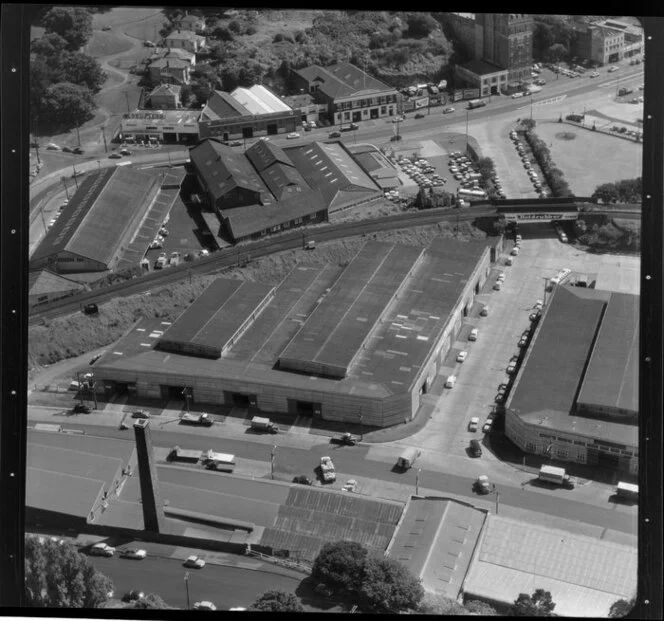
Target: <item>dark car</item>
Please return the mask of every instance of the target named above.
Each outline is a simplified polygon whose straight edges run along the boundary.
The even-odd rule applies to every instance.
[[[111,159],[121,159],[122,156],[118,153],[114,153],[116,152],[112,153],[108,156]]]
[[[83,308],[83,312],[86,314],[94,314],[98,313],[98,308],[97,304],[93,303],[89,303],[91,304],[86,304]]]
[[[310,486],[314,483],[313,482],[310,478],[304,475],[298,475],[300,476],[295,476],[292,483],[296,483]]]
[[[63,152],[71,153],[72,152],[72,148],[67,146],[63,146],[62,149]]]
[[[91,408],[88,406],[84,404],[79,403],[74,406],[73,411],[75,413],[81,413],[88,414],[91,412]]]
[[[72,151],[72,153],[80,155],[84,153],[84,150],[80,147],[75,147]]]
[[[102,29],[102,31],[110,31],[111,29],[111,27],[109,26],[104,26]]]
[[[418,113],[413,117],[416,119],[420,119],[425,117],[426,115],[422,113]]]
[[[357,130],[359,127],[360,126],[355,123],[351,123],[350,125],[350,129],[353,130]]]
[[[341,137],[341,133],[337,131],[333,132],[332,131],[329,135],[329,138],[339,138]]]
[[[481,445],[479,441],[475,439],[474,439],[470,441],[470,452],[473,457],[481,457],[482,453]]]
[[[393,135],[390,140],[393,141],[398,141],[402,140],[402,136],[400,135]]]

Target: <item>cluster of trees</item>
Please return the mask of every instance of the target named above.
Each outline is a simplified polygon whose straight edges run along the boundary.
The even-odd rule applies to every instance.
[[[636,228],[624,227],[620,226],[610,218],[605,216],[589,225],[586,221],[581,219],[576,221],[575,226],[575,232],[580,243],[586,246],[602,249],[611,249],[632,252],[640,250],[640,230]]]
[[[495,163],[491,157],[482,157],[477,161],[478,171],[481,176],[480,182],[480,186],[486,191],[489,198],[498,198],[497,190],[492,181],[492,177],[496,174]]]
[[[313,64],[327,65],[347,60],[366,69],[368,73],[396,84],[400,82],[411,83],[417,79],[438,80],[445,76],[442,67],[447,64],[452,48],[442,31],[439,21],[429,13],[352,11],[332,11],[315,18],[310,28],[287,30],[276,33],[271,44],[256,44],[241,37],[257,32],[258,14],[251,11],[239,11],[230,19],[224,17],[222,8],[216,12],[189,11],[193,14],[199,13],[206,19],[208,46],[197,55],[197,62],[201,62],[223,86],[224,91],[238,87],[266,83],[278,92],[290,92],[292,88],[289,82],[290,68],[297,69]],[[173,21],[183,14],[180,9],[168,9],[163,12],[170,21],[159,34],[166,37],[175,27]],[[205,81],[201,79],[198,64],[193,77],[200,94]]]
[[[25,539],[25,574],[26,604],[33,607],[80,608],[96,608],[106,602],[113,590],[113,584],[109,578],[95,569],[85,556],[81,554],[71,542],[27,535]]]
[[[525,119],[521,121],[521,127],[525,129],[525,137],[528,142],[549,186],[554,197],[571,197],[573,194],[565,178],[563,173],[553,162],[549,148],[543,140],[538,137],[534,131],[536,123],[533,119]]]
[[[613,183],[605,183],[597,186],[591,197],[597,199],[605,204],[626,203],[641,203],[642,199],[642,177],[632,179],[626,179]]]
[[[341,541],[327,544],[322,548],[314,563],[311,576],[316,584],[316,591],[323,596],[342,595],[356,597],[363,612],[382,613],[396,613],[417,609],[424,595],[420,581],[414,577],[406,567],[394,559],[371,556],[365,547],[358,543],[349,541]]]
[[[250,611],[271,612],[288,612],[292,613],[305,612],[300,599],[294,594],[277,590],[273,590],[265,593],[258,598],[249,608]]]
[[[96,108],[93,98],[101,89],[106,77],[96,59],[80,51],[92,34],[92,15],[86,8],[56,7],[46,12],[41,19],[41,24],[45,29],[44,35],[31,43],[30,96],[31,122],[40,126],[50,125],[66,129],[79,125],[92,117]]]
[[[568,58],[572,55],[571,51],[575,41],[577,34],[573,26],[571,16],[559,15],[533,15],[534,19],[533,44],[533,50],[536,60],[555,62]]]
[[[457,202],[454,194],[443,190],[431,188],[426,189],[421,187],[412,205],[418,209],[427,209],[447,207],[453,207]]]

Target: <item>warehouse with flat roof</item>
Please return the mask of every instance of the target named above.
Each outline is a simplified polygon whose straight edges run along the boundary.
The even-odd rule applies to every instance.
[[[141,171],[126,167],[115,167],[87,173],[80,183],[79,188],[54,224],[48,231],[30,259],[30,270],[46,269],[58,273],[92,272],[115,269],[132,239],[135,231],[156,200],[161,187],[158,174],[153,171]]]
[[[187,387],[194,401],[252,408],[256,410],[356,423],[360,409],[366,425],[384,427],[413,419],[419,408],[421,396],[427,392],[490,270],[489,242],[436,238],[424,249],[375,241],[367,242],[347,267],[297,265],[277,287],[219,279],[172,325],[144,320],[96,363],[96,376],[109,391],[129,390],[145,397],[182,399],[182,388]]]
[[[557,286],[545,309],[506,405],[505,427],[507,436],[521,448],[530,453],[547,454],[556,459],[613,468],[636,474],[638,469],[638,338],[639,297],[634,295],[574,287]]]

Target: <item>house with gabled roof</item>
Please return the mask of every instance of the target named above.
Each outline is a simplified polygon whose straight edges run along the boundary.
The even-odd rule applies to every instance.
[[[148,98],[153,109],[176,109],[182,107],[181,98],[181,86],[174,84],[161,84],[153,89]]]
[[[173,32],[164,39],[166,46],[170,48],[181,48],[191,52],[196,53],[206,45],[206,38],[187,30],[180,29]]]

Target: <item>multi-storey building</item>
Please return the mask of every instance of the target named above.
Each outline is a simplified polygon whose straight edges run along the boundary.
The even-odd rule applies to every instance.
[[[602,65],[617,62],[623,58],[623,51],[625,43],[625,34],[621,31],[603,27],[596,24],[589,24],[576,21],[573,23],[575,35],[572,46],[572,51],[576,56],[588,59],[595,63]]]
[[[532,16],[525,14],[505,14],[477,13],[475,17],[475,58],[483,60],[508,71],[508,81],[513,82],[520,82],[530,77],[532,62],[533,22]]]
[[[296,83],[304,91],[312,94],[317,101],[328,105],[327,117],[334,124],[348,123],[396,115],[399,97],[397,90],[381,82],[350,63],[340,63],[326,68],[314,65],[293,72]]]

